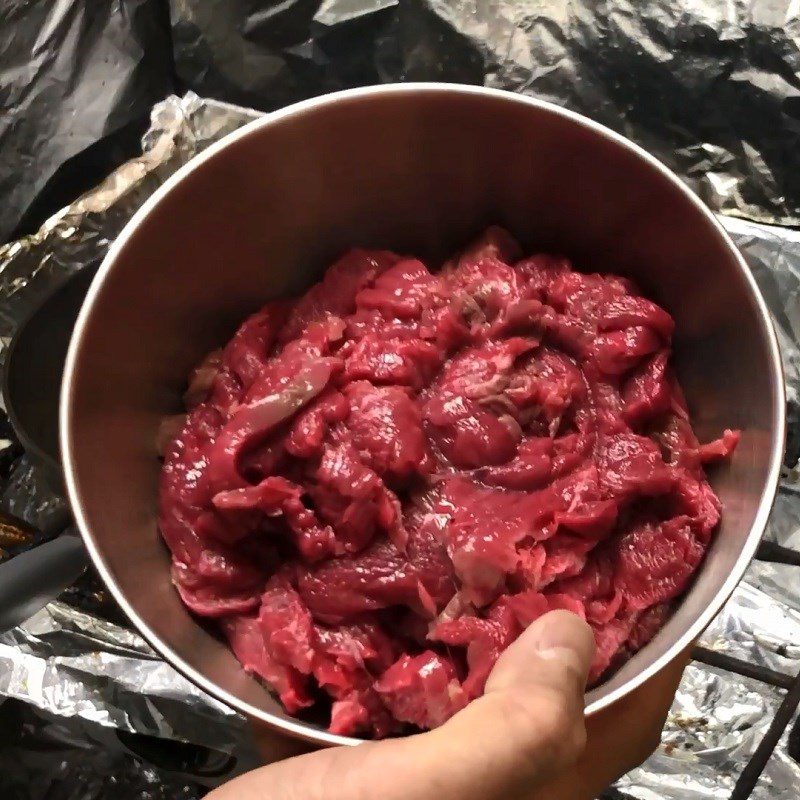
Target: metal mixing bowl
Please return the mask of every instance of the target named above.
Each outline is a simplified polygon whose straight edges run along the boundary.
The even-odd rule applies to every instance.
[[[725,426],[744,432],[732,463],[714,471],[711,480],[725,507],[723,521],[699,574],[672,618],[653,641],[604,684],[586,694],[587,712],[594,713],[630,692],[687,646],[712,619],[742,576],[763,531],[777,485],[784,440],[784,394],[779,351],[765,305],[742,258],[713,216],[668,170],[641,149],[599,125],[557,107],[514,94],[463,86],[410,84],[349,91],[300,103],[265,117],[226,137],[179,171],[144,204],[113,245],[94,282],[75,329],[64,378],[61,409],[62,451],[70,500],[92,558],[119,603],[154,648],[191,680],[229,705],[280,730],[320,745],[358,742],[288,716],[260,683],[244,674],[227,646],[188,614],[170,583],[169,557],[155,527],[158,463],[153,450],[159,418],[176,411],[189,369],[211,349],[226,341],[239,320],[269,299],[299,292],[318,279],[333,257],[353,244],[390,248],[436,259],[448,254],[493,221],[509,228],[527,248],[566,253],[583,269],[629,274],[676,318],[675,360],[700,439],[718,436]]]

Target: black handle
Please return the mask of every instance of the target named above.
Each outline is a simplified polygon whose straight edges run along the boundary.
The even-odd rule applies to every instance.
[[[80,537],[74,533],[67,532],[18,555],[0,565],[0,632],[5,631],[19,624],[57,597],[80,577],[88,565],[88,555]]]

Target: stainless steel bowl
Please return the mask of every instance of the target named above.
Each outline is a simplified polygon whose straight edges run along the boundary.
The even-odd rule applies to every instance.
[[[155,525],[157,465],[153,447],[159,418],[176,411],[187,372],[201,356],[227,339],[240,319],[269,299],[304,290],[339,252],[351,245],[390,247],[437,259],[450,252],[492,221],[508,227],[528,248],[564,252],[585,270],[608,270],[631,275],[676,318],[676,363],[700,438],[717,436],[724,427],[739,427],[745,432],[732,463],[714,472],[711,480],[725,505],[723,523],[694,584],[663,631],[611,679],[586,695],[587,713],[597,712],[630,692],[687,646],[712,619],[742,576],[763,531],[777,485],[784,440],[784,393],[779,351],[767,311],[745,263],[713,216],[676,178],[646,152],[601,126],[558,107],[517,95],[474,87],[408,84],[349,91],[300,103],[260,119],[233,133],[185,166],[145,203],[113,245],[94,282],[78,322],[68,356],[61,403],[62,451],[70,500],[92,558],[119,603],[152,646],[185,675],[217,698],[281,731],[321,745],[357,743],[287,716],[263,686],[242,671],[229,649],[189,615],[170,584],[168,556]]]

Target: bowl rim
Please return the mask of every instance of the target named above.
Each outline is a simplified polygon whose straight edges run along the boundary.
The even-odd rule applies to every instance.
[[[713,213],[687,186],[658,159],[622,135],[578,113],[534,97],[486,87],[438,82],[375,85],[330,93],[292,104],[243,125],[202,151],[170,176],[137,210],[110,247],[90,287],[76,323],[66,359],[60,399],[59,424],[62,461],[68,498],[78,527],[95,566],[112,595],[144,639],[182,675],[216,699],[246,715],[262,721],[275,730],[320,746],[357,745],[366,740],[332,733],[291,718],[283,718],[257,708],[227,692],[182,659],[139,615],[111,575],[84,513],[76,478],[76,460],[71,441],[75,374],[94,303],[106,279],[132,235],[161,202],[185,178],[232,144],[291,117],[297,117],[327,106],[378,95],[451,94],[488,98],[559,116],[630,151],[656,171],[688,200],[710,225],[732,256],[749,290],[768,343],[770,378],[774,395],[773,415],[776,422],[771,439],[768,473],[751,526],[734,565],[710,603],[658,658],[607,694],[586,704],[585,714],[593,715],[629,694],[671,662],[700,635],[730,597],[754,555],[763,534],[777,492],[785,442],[785,389],[783,369],[777,337],[765,302],[745,260]]]

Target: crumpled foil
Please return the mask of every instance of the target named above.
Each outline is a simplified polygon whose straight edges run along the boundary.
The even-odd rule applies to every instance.
[[[648,0],[492,0],[286,0],[277,4],[247,0],[170,0],[176,71],[186,86],[202,94],[270,110],[305,97],[351,86],[394,81],[433,80],[485,85],[539,96],[585,114],[625,134],[673,167],[714,210],[771,223],[800,225],[800,7],[792,0]]]
[[[153,652],[134,631],[56,601],[29,619],[25,624],[4,635],[0,644],[0,694],[24,700],[65,717],[79,716],[83,719],[130,732],[144,732],[161,738],[185,740],[218,750],[228,750],[243,737],[244,721],[228,707],[211,698],[179,675]]]
[[[0,636],[0,693],[70,722],[95,723],[119,735],[136,732],[179,742],[193,742],[217,752],[239,754],[247,741],[243,719],[186,681],[157,657],[116,611],[91,573],[82,583],[14,630]],[[62,276],[99,259],[130,216],[162,181],[200,150],[257,115],[253,111],[188,95],[168,98],[154,108],[142,156],[122,166],[101,185],[52,218],[33,236],[0,248],[0,357],[20,319]],[[647,762],[620,781],[613,796],[652,800],[700,800],[726,798],[769,724],[783,694],[781,689],[695,662],[687,670],[670,713],[661,748]],[[782,484],[766,537],[800,551],[800,233],[728,217],[720,218],[744,253],[775,318],[786,371],[790,431]],[[728,604],[702,637],[704,647],[791,675],[800,670],[800,568],[755,561]],[[39,526],[63,503],[40,483],[24,457],[16,460],[0,497],[0,508]],[[760,800],[795,797],[800,775],[788,729],[770,760],[753,797]],[[0,439],[0,457],[14,443]],[[143,788],[139,798],[162,797]]]
[[[781,693],[771,687],[731,673],[692,664],[686,670],[667,722],[659,749],[646,763],[620,780],[616,787],[623,796],[648,800],[722,800],[728,798],[741,771],[765,733],[780,703]],[[796,798],[800,777],[800,768],[787,752],[787,735],[781,740],[751,797],[766,800],[792,800]]]

